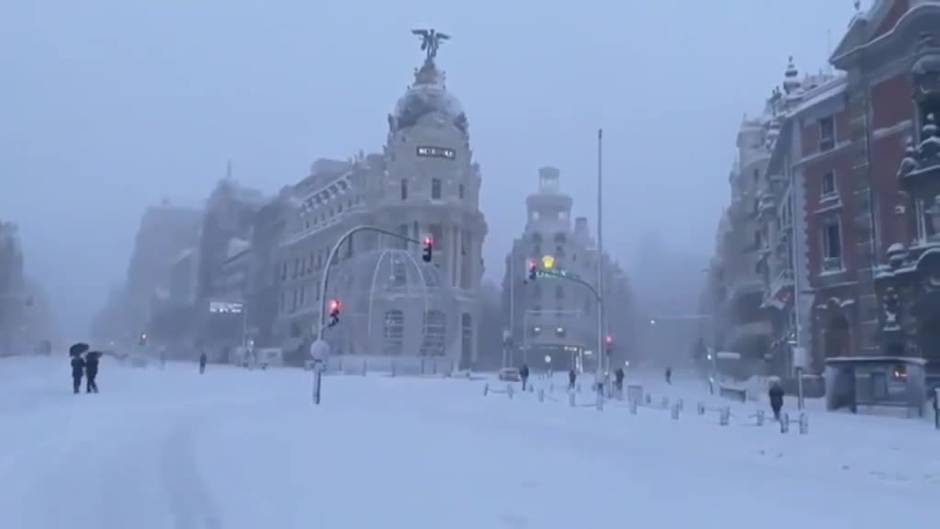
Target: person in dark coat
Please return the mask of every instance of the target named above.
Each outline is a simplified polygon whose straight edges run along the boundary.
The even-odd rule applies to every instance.
[[[623,388],[623,384],[625,377],[625,373],[623,369],[618,367],[615,371],[615,386],[618,392],[622,392]]]
[[[574,390],[575,388],[576,381],[577,377],[577,375],[574,369],[571,369],[568,374],[569,382],[568,390]]]
[[[204,351],[200,354],[199,361],[199,371],[201,375],[205,372],[207,361],[207,356],[205,352]]]
[[[520,375],[522,383],[522,390],[525,391],[527,386],[527,382],[529,375],[529,369],[527,365],[523,364],[520,370]]]
[[[780,413],[783,403],[784,391],[779,382],[775,380],[771,385],[768,393],[770,404],[776,420],[780,420]]]
[[[73,384],[73,393],[78,395],[81,386],[85,362],[80,354],[72,357],[71,363]]]
[[[80,343],[76,343],[70,347],[69,352],[71,359],[71,365],[73,384],[73,393],[78,394],[80,390],[85,364],[85,362],[82,356],[89,348],[88,344]]]
[[[672,372],[671,367],[667,367],[665,371],[665,379],[667,383],[671,385],[671,380]]]
[[[101,353],[96,351],[86,353],[85,358],[86,391],[86,393],[98,393],[98,388],[96,384],[96,377],[98,372],[99,360],[101,356]]]

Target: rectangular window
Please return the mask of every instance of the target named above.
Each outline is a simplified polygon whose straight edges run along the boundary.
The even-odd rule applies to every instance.
[[[836,220],[823,225],[823,254],[824,258],[823,267],[823,271],[833,271],[842,269],[842,246],[840,225]]]
[[[404,238],[409,238],[409,228],[408,224],[400,224],[398,230],[399,235]],[[408,249],[408,242],[403,239],[398,239],[396,245],[399,249]]]
[[[436,250],[444,247],[443,229],[440,224],[434,224],[429,226],[429,234],[433,242],[434,249]],[[435,251],[432,255],[441,255],[440,252]]]
[[[400,190],[401,200],[404,200],[403,201],[408,199],[408,183],[407,179],[402,179],[400,185]]]
[[[834,171],[828,171],[823,175],[822,184],[822,196],[823,198],[836,196],[837,192],[835,175]]]
[[[433,178],[431,184],[431,199],[436,200],[440,200],[442,195],[441,180],[437,178]]]
[[[835,125],[833,116],[828,116],[828,117],[820,119],[818,123],[819,131],[819,151],[822,152],[833,149],[835,145]]]
[[[305,306],[305,295],[306,287],[302,285],[299,291],[299,306],[301,307]]]
[[[464,199],[465,195],[465,189],[464,184],[459,184],[458,189],[458,195],[460,199]]]
[[[755,169],[753,172],[753,179],[755,184],[757,184],[759,182],[759,178],[760,174],[758,169]]]

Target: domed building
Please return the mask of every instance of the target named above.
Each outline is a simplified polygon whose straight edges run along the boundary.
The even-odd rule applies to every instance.
[[[331,269],[325,298],[341,300],[343,307],[339,324],[326,330],[325,337],[337,355],[436,357],[462,368],[473,366],[476,354],[478,310],[477,293],[483,272],[482,244],[488,229],[479,207],[480,169],[472,159],[467,118],[458,99],[447,90],[444,73],[436,67],[436,42],[422,66],[414,72],[414,81],[388,116],[388,136],[382,154],[360,155],[349,161],[317,160],[307,178],[291,188],[293,209],[287,216],[275,277],[280,286],[276,332],[286,349],[302,350],[317,334],[322,301],[320,281],[330,250],[342,236],[357,226],[374,226],[413,241],[371,231],[356,232],[339,249]],[[433,261],[425,264],[420,255],[425,237],[433,239]]]

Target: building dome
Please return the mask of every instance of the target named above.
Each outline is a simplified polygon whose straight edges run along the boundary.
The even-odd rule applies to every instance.
[[[433,113],[446,122],[452,123],[466,134],[467,128],[467,122],[465,114],[459,101],[456,97],[446,90],[444,74],[438,70],[433,62],[427,61],[415,74],[415,82],[398,101],[392,114],[389,118],[391,130],[396,130],[413,126],[423,117]]]

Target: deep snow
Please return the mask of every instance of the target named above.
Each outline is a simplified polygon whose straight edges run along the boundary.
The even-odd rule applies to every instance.
[[[935,506],[940,494],[940,436],[927,421],[811,412],[809,435],[800,436],[795,424],[786,436],[771,422],[760,428],[747,416],[763,404],[734,405],[730,426],[719,426],[717,415],[696,416],[695,402],[725,403],[707,396],[701,383],[680,377],[677,386],[666,386],[655,376],[639,377],[658,399],[665,395],[686,400],[683,414],[674,422],[667,411],[642,408],[631,416],[624,403],[612,402],[601,412],[591,407],[586,392],[578,395],[584,406],[570,407],[558,377],[555,390],[540,404],[535,393],[483,396],[483,380],[333,376],[325,377],[322,406],[310,403],[310,373],[286,369],[251,371],[212,365],[203,377],[192,364],[173,364],[165,368],[134,369],[103,360],[98,395],[72,395],[66,359],[8,358],[0,362],[0,526],[14,528],[377,528],[567,528],[577,527],[738,528],[842,528],[927,527],[936,520]]]

